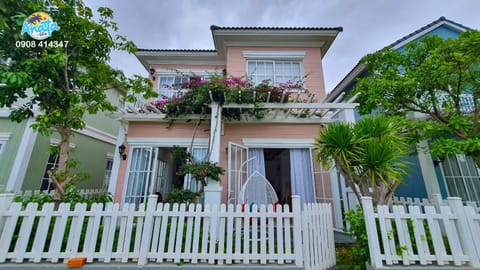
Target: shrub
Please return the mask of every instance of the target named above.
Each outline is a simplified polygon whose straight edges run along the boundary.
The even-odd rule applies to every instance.
[[[165,202],[173,204],[174,203],[180,203],[178,204],[185,203],[187,204],[195,202],[198,196],[195,192],[189,190],[179,189],[173,189],[173,190],[167,193]]]
[[[368,243],[368,240],[365,223],[364,214],[360,206],[357,206],[357,209],[348,211],[345,214],[345,220],[350,226],[347,231],[351,237],[355,238],[355,244],[353,245],[351,250],[353,255],[351,259],[351,265],[350,269],[358,270],[365,269],[365,263],[369,261],[370,259]]]

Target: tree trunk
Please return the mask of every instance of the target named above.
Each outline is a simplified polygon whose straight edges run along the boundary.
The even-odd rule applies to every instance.
[[[60,135],[61,141],[59,146],[58,161],[58,167],[55,174],[51,174],[50,176],[54,184],[56,191],[53,197],[54,200],[57,201],[61,200],[61,196],[65,194],[65,186],[72,180],[72,176],[68,172],[68,162],[70,157],[70,153],[69,148],[72,131],[70,127],[57,127],[57,130]]]

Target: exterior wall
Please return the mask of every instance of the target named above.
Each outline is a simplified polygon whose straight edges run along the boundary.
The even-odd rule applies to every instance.
[[[74,172],[88,173],[91,177],[86,181],[76,183],[79,188],[101,188],[104,180],[105,171],[107,159],[107,153],[115,154],[116,150],[114,145],[109,144],[80,134],[75,134],[72,138],[71,143],[76,147],[72,152],[71,157],[80,161],[80,164]],[[38,136],[35,144],[22,187],[22,190],[37,190],[41,187],[41,182],[49,156],[50,138],[43,136]],[[58,139],[58,136],[52,134],[52,138]]]
[[[17,153],[22,137],[24,131],[26,127],[26,121],[19,123],[12,122],[9,118],[0,118],[0,133],[10,133],[10,137],[6,143],[5,148],[0,158],[0,192],[4,189],[7,184]]]
[[[84,117],[87,126],[94,128],[112,135],[112,136],[116,136],[118,132],[120,125],[118,121],[114,121],[107,115],[110,113],[100,111],[95,114],[86,114]],[[121,98],[121,95],[119,91],[112,89],[107,90],[107,100],[115,106],[123,107],[120,102]]]
[[[196,123],[174,123],[171,125],[166,122],[130,122],[128,129],[128,138],[185,138],[191,140],[193,135]],[[125,147],[126,145],[127,160],[121,160],[114,197],[115,202],[120,202],[123,194],[128,164],[129,159],[128,158],[130,151],[130,146],[125,138]],[[198,128],[195,138],[209,138],[209,123],[203,123]]]
[[[320,48],[289,48],[267,47],[227,47],[227,69],[228,73],[234,76],[246,76],[246,60],[242,53],[245,51],[281,51],[285,52],[292,51],[301,51],[306,53],[303,62],[303,70],[304,76],[308,76],[305,80],[305,87],[310,91],[316,93],[316,98],[317,100],[321,98],[325,95],[325,87],[322,63],[322,54]]]
[[[239,144],[243,144],[243,139],[248,138],[277,139],[311,139],[317,136],[319,125],[313,124],[308,125],[304,124],[275,124],[257,123],[253,124],[243,123],[225,123],[223,127],[220,146],[220,166],[227,170],[228,162],[227,151],[223,151],[228,147],[228,141],[234,142]],[[195,124],[174,123],[171,128],[167,128],[169,124],[162,122],[131,122],[128,129],[128,138],[184,138],[191,139],[192,137]],[[125,182],[128,160],[121,160],[120,171],[117,180],[117,188],[115,192],[115,201],[119,202],[123,193],[123,189]],[[198,129],[196,138],[208,138],[209,132],[209,123],[201,125]],[[222,178],[221,183],[224,192],[222,194],[222,202],[226,202],[227,178],[227,173]],[[331,197],[330,179],[325,177],[325,192],[327,196]],[[323,194],[323,190],[317,184],[317,194]],[[126,153],[129,153],[129,145],[125,144],[127,146]],[[292,148],[286,142],[285,148]],[[319,183],[318,178],[315,183]]]

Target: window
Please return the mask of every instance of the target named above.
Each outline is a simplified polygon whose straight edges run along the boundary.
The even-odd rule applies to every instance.
[[[166,96],[167,98],[171,98],[179,96],[181,96],[186,90],[181,88],[182,84],[189,81],[189,77],[183,76],[160,76],[159,79],[159,88],[158,90],[159,96]]]
[[[451,155],[446,157],[442,164],[442,168],[449,194],[451,196],[461,197],[464,201],[480,201],[480,174],[479,169],[474,161],[471,157],[462,154],[458,155]]]
[[[47,164],[45,168],[43,177],[41,182],[40,191],[50,191],[54,189],[54,187],[50,178],[48,174],[48,170],[54,169],[58,168],[58,155],[56,154],[50,154]]]
[[[256,84],[258,84],[265,80],[269,80],[272,84],[276,85],[290,81],[293,82],[299,82],[302,78],[302,65],[300,61],[261,60],[247,60],[247,73],[249,78]]]
[[[130,164],[127,183],[125,201],[127,203],[133,203],[138,204],[146,202],[146,196],[148,195],[148,191],[153,168],[154,154],[154,149],[151,147],[136,147],[132,149],[132,157],[130,160]]]
[[[6,142],[8,141],[10,137],[10,133],[0,133],[0,157],[1,157],[4,150],[6,146]]]
[[[112,171],[113,163],[113,159],[109,158],[106,161],[106,166],[105,171],[103,184],[102,188],[107,190],[109,183]]]
[[[163,160],[165,157],[165,153],[161,151],[169,148],[160,148],[149,146],[139,146],[137,147],[132,147],[132,152],[130,160],[125,191],[125,203],[131,203],[138,204],[146,202],[148,194],[160,192],[164,195],[178,184],[173,180],[175,171],[169,173],[169,168],[172,168],[172,160],[168,159]],[[207,153],[207,148],[193,148],[193,156],[196,161],[205,160]],[[185,181],[182,180],[183,188],[195,191],[197,190],[196,182],[190,176],[186,176]]]

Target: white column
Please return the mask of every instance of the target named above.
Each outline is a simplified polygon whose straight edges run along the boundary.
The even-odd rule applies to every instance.
[[[441,194],[437,176],[435,170],[433,161],[429,151],[428,141],[421,141],[417,146],[419,163],[420,165],[423,178],[428,197],[430,199],[432,199],[434,194]]]
[[[8,181],[6,186],[5,191],[20,191],[22,186],[27,169],[36,140],[38,132],[33,130],[30,126],[35,120],[31,118],[27,120],[27,121],[17,153],[14,162]]]
[[[222,125],[221,116],[221,112],[222,108],[216,103],[211,105],[211,115],[210,138],[210,146],[209,150],[210,154],[210,158],[209,161],[216,163],[220,163],[220,153],[221,133]],[[214,204],[221,204],[221,197],[222,187],[220,183],[213,180],[209,180],[207,185],[204,190],[205,192],[205,199],[204,203],[213,205]]]
[[[114,152],[114,156],[111,173],[108,186],[108,192],[114,195],[115,193],[117,181],[120,165],[122,158],[118,151],[118,146],[122,145],[122,143],[124,143],[127,126],[123,123],[121,122],[118,133],[115,146]]]
[[[344,117],[344,122],[354,124],[356,122],[355,117],[355,110],[353,109],[344,109],[343,113]]]

